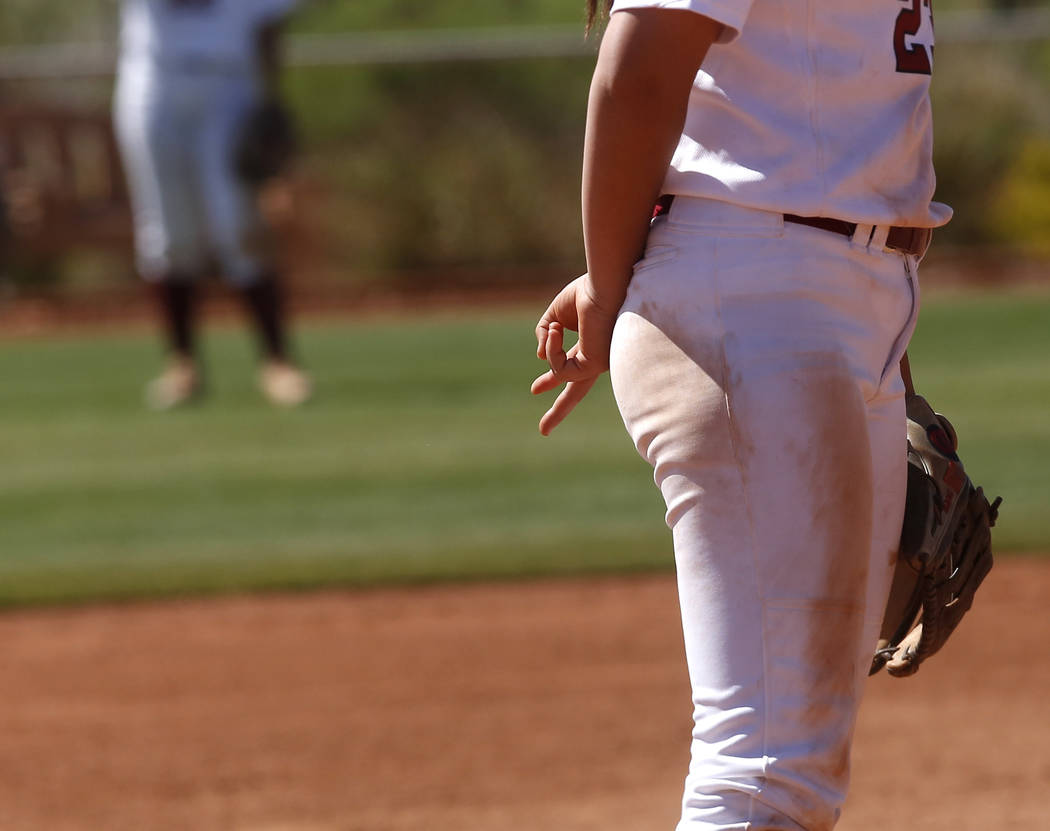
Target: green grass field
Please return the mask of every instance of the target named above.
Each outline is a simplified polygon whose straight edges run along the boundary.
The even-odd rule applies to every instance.
[[[299,334],[300,349],[318,382],[317,400],[298,412],[274,411],[261,402],[253,386],[251,345],[242,330],[212,326],[205,343],[211,394],[201,405],[173,414],[149,413],[141,405],[142,382],[157,368],[158,350],[152,335],[129,333],[0,342],[0,605],[352,583],[670,568],[670,541],[649,469],[635,454],[618,419],[606,381],[549,440],[534,429],[545,403],[528,395],[528,386],[539,365],[531,353],[535,309],[309,325]],[[1000,550],[1050,550],[1046,515],[1050,490],[1050,333],[1050,296],[1004,297],[967,294],[929,300],[912,352],[917,384],[952,419],[963,437],[964,458],[977,481],[1006,499],[997,543]]]

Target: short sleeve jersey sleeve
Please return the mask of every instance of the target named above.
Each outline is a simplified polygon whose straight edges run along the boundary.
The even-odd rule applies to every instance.
[[[735,39],[743,28],[752,4],[752,0],[614,0],[610,13],[624,10],[644,8],[658,8],[691,11],[702,15],[722,24],[725,28],[719,39],[719,43],[727,43]]]

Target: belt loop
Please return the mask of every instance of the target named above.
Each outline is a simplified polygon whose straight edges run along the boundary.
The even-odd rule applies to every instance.
[[[872,236],[875,230],[875,226],[866,224],[857,224],[851,239],[851,246],[863,248],[867,249],[871,241]]]
[[[890,230],[890,226],[886,225],[877,225],[874,230],[869,247],[876,251],[883,251],[886,247],[887,240]]]

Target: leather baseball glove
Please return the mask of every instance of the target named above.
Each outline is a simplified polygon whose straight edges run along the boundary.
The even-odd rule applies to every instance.
[[[293,119],[287,108],[278,100],[272,97],[266,99],[248,113],[240,127],[234,146],[234,169],[241,180],[252,185],[259,185],[283,172],[297,151],[297,139]]]
[[[944,416],[935,413],[923,397],[914,394],[907,399],[908,459],[907,499],[897,566],[870,675],[885,666],[891,675],[902,677],[915,673],[922,662],[941,648],[972,604],[975,593],[992,566],[991,535],[1001,498],[990,504],[980,487],[973,486],[957,454],[958,440],[952,425]]]

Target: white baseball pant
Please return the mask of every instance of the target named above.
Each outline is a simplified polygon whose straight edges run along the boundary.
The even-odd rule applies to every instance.
[[[235,286],[250,286],[267,270],[266,231],[258,210],[254,190],[238,180],[233,168],[233,154],[237,131],[245,116],[261,95],[260,83],[250,71],[216,71],[208,67],[161,67],[142,60],[122,64],[114,99],[114,120],[125,168],[133,209],[137,257],[140,271],[148,280],[175,274],[192,278],[217,259],[224,277]]]
[[[918,308],[915,258],[861,245],[832,232],[786,223],[780,215],[702,199],[676,197],[668,215],[655,220],[615,329],[610,363],[614,393],[627,428],[642,456],[653,465],[673,535],[685,645],[694,705],[694,729],[679,831],[825,830],[834,827],[847,791],[852,731],[890,583],[903,512],[906,483],[904,388],[898,365],[915,325]]]

